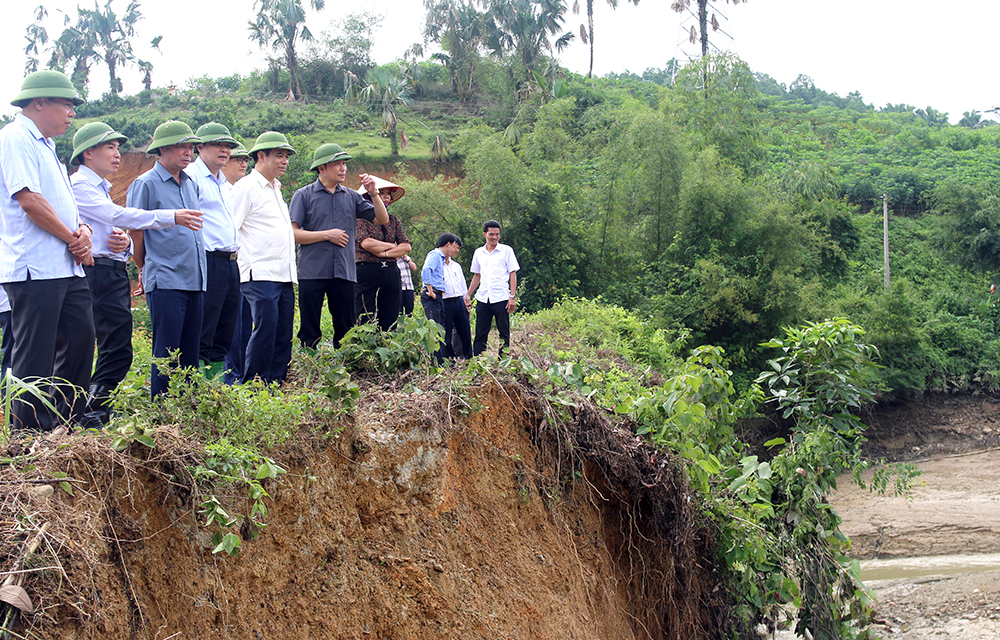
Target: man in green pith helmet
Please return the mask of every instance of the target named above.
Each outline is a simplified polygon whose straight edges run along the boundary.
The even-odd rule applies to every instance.
[[[202,232],[182,227],[130,233],[135,247],[134,259],[139,269],[152,324],[153,357],[168,357],[172,351],[179,350],[178,366],[185,367],[198,367],[203,310],[203,299],[207,281],[206,257]],[[127,206],[150,210],[161,209],[200,209],[200,200],[197,185],[184,170],[194,159],[195,145],[201,142],[188,125],[178,121],[169,121],[157,126],[147,152],[158,157],[153,168],[136,178],[127,191]],[[169,379],[161,374],[154,363],[151,370],[151,394],[155,397],[168,391]]]
[[[249,152],[254,162],[253,170],[233,186],[232,203],[241,246],[238,260],[243,300],[233,348],[227,361],[227,381],[248,381],[258,378],[266,382],[284,382],[291,356],[294,309],[294,285],[297,281],[294,238],[287,206],[282,197],[279,178],[284,175],[294,148],[282,133],[271,131],[260,135]]]
[[[249,161],[249,153],[242,143],[238,143],[236,147],[232,149],[229,160],[223,168],[222,171],[230,185],[234,185],[239,179],[243,178],[246,174]]]
[[[81,422],[86,412],[86,390],[90,385],[94,340],[91,298],[82,266],[94,264],[91,252],[92,229],[81,221],[65,167],[58,160],[53,139],[68,131],[76,106],[83,102],[68,77],[58,71],[46,70],[29,74],[11,103],[21,110],[0,132],[0,242],[0,279],[11,303],[11,330],[14,341],[10,373],[19,378],[39,378],[55,382],[45,388],[47,399],[28,393],[12,400],[12,429],[50,430],[63,421]],[[50,400],[56,412],[46,406]]]
[[[204,215],[204,227],[202,231],[206,249],[207,281],[204,299],[200,358],[206,377],[214,378],[222,374],[224,360],[232,343],[237,314],[241,300],[239,270],[237,263],[239,241],[230,200],[230,191],[232,187],[221,171],[229,161],[232,150],[239,144],[224,125],[211,122],[203,125],[195,133],[203,142],[197,145],[198,158],[184,170],[198,185],[201,209]]]
[[[97,358],[90,387],[90,407],[104,423],[109,415],[109,395],[125,377],[132,363],[132,320],[130,284],[126,269],[131,243],[129,237],[122,229],[167,229],[180,225],[196,231],[201,227],[201,212],[189,209],[168,209],[149,211],[117,205],[110,197],[111,184],[107,178],[116,173],[120,165],[120,146],[128,138],[101,121],[84,125],[75,135],[70,165],[80,165],[70,180],[82,220],[94,229],[93,246],[94,265],[85,267],[93,305],[93,315],[97,339]]]
[[[333,319],[334,331],[333,342],[336,348],[355,321],[355,284],[357,280],[355,261],[355,241],[358,218],[386,225],[390,220],[373,177],[365,173],[359,176],[371,200],[367,200],[358,192],[345,187],[347,172],[346,163],[351,157],[339,145],[328,143],[316,149],[310,170],[317,172],[317,181],[299,189],[292,197],[290,212],[296,241],[301,247],[299,259],[300,281],[299,291],[300,317],[299,339],[304,347],[315,348],[322,337],[320,326],[324,295]]]

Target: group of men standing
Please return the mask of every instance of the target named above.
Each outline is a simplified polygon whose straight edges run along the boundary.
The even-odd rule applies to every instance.
[[[22,109],[0,132],[0,278],[9,301],[9,312],[0,298],[0,325],[13,376],[48,384],[41,395],[24,394],[13,402],[12,427],[49,430],[61,419],[96,427],[108,417],[110,392],[123,380],[132,362],[131,290],[125,266],[130,255],[138,267],[151,318],[153,356],[164,359],[176,353],[179,367],[202,367],[208,377],[223,375],[232,383],[257,379],[281,383],[286,377],[291,356],[295,295],[293,286],[298,283],[301,324],[298,336],[304,348],[315,348],[321,338],[320,319],[325,297],[333,319],[335,347],[361,314],[389,330],[403,307],[399,285],[401,274],[413,266],[406,256],[412,248],[399,220],[385,209],[399,187],[379,188],[373,175],[360,175],[365,194],[345,187],[348,155],[338,144],[321,144],[312,157],[317,180],[295,192],[289,207],[283,200],[280,181],[295,150],[281,132],[263,132],[248,152],[221,123],[207,123],[194,132],[183,122],[169,121],[157,126],[147,152],[158,157],[153,168],[132,181],[124,208],[111,201],[109,177],[120,167],[120,146],[128,138],[102,122],[89,123],[74,135],[71,164],[80,166],[71,179],[57,157],[52,139],[66,132],[81,100],[67,76],[52,70],[29,74],[12,104]],[[470,296],[478,289],[479,313],[474,354],[484,351],[490,322],[494,316],[505,346],[509,345],[509,313],[514,309],[517,263],[510,248],[499,244],[499,224],[489,221],[483,229],[487,244],[474,255],[472,284],[468,289],[454,259],[462,241],[452,234],[428,255],[421,297],[441,301],[424,308],[450,331],[456,327],[468,357]],[[154,397],[167,391],[169,379],[152,366],[150,391]],[[465,312],[465,330],[455,319]],[[98,359],[92,366],[96,339]]]

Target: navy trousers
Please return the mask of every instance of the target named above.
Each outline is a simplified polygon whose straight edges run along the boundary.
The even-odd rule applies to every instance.
[[[445,339],[445,348],[449,357],[468,358],[472,356],[472,343],[469,314],[462,297],[444,298],[443,305],[443,315],[446,334]],[[454,335],[457,335],[461,345],[461,351],[456,350],[454,346]]]
[[[264,381],[281,383],[285,380],[291,358],[295,300],[292,282],[258,281],[242,282],[241,289],[245,300],[244,313],[249,308],[252,326],[249,336],[245,336],[244,365],[241,380],[246,382],[258,377]],[[242,318],[241,334],[247,329],[246,319]]]
[[[145,294],[149,309],[152,327],[152,356],[157,357],[168,357],[172,351],[179,350],[179,357],[175,364],[181,367],[190,367],[197,368],[199,364],[199,351],[203,311],[203,292],[168,289],[156,289]],[[165,393],[169,387],[169,377],[160,374],[157,367],[154,363],[151,368],[151,393],[153,397]]]
[[[343,336],[355,325],[355,283],[344,279],[335,278],[299,280],[299,289],[300,329],[297,335],[303,347],[316,348],[322,337],[320,324],[324,298],[325,295],[332,318],[334,330],[333,343],[338,349]]]

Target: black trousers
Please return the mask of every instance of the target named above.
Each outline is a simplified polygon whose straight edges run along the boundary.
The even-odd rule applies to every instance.
[[[465,306],[463,297],[444,298],[443,305],[443,314],[446,333],[445,340],[445,347],[448,357],[467,358],[472,357],[472,343],[470,327],[469,314]],[[454,335],[458,337],[461,347],[461,351],[455,349]]]
[[[355,283],[343,279],[336,278],[332,279],[321,279],[299,280],[300,329],[297,336],[303,347],[315,348],[322,337],[320,323],[324,298],[326,297],[334,328],[333,345],[339,348],[342,338],[354,325],[356,316],[354,307],[355,295]]]
[[[108,259],[97,259],[101,263],[84,267],[92,301],[94,325],[97,343],[97,358],[91,382],[112,391],[125,378],[132,363],[133,357],[132,335],[133,329],[130,284],[124,262]]]
[[[477,314],[475,336],[473,350],[475,356],[486,350],[488,337],[494,318],[502,343],[498,351],[501,356],[509,350],[510,334],[510,317],[506,308],[507,300],[497,302],[485,303],[477,301]]]
[[[426,287],[421,287],[420,299],[426,318],[433,320],[445,327],[446,338],[450,330],[445,324],[445,322],[443,290],[434,289],[436,298],[431,298],[427,293]],[[443,342],[434,354],[437,361],[442,362],[444,357],[448,356],[451,352]]]
[[[358,323],[370,322],[374,314],[380,327],[384,332],[390,330],[400,315],[401,295],[401,282],[400,273],[395,261],[389,262],[356,262],[357,274],[357,284],[355,290],[355,310],[358,315]]]
[[[0,343],[0,351],[2,351],[2,362],[0,362],[0,381],[1,383],[10,368],[11,362],[13,341],[11,327],[11,310],[4,312],[0,312],[0,331],[2,331],[2,343]],[[5,385],[0,385],[0,398],[4,397],[5,389]]]
[[[239,268],[236,260],[231,258],[230,252],[206,252],[207,264],[206,290],[204,296],[203,321],[200,342],[200,360],[207,362],[218,362],[223,361],[232,343],[241,297]]]
[[[87,392],[91,379],[95,336],[91,295],[85,278],[69,277],[49,280],[30,280],[3,284],[12,307],[11,328],[14,342],[11,367],[12,375],[22,379],[46,379],[52,381],[42,387],[55,409],[55,414],[29,392],[12,401],[12,429],[50,430],[63,420],[78,422],[86,410]]]
[[[413,289],[401,289],[401,315],[411,316],[413,312],[415,299],[415,293]]]

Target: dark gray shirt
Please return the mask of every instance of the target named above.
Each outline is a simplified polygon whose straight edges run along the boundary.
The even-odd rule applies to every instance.
[[[193,291],[204,291],[206,287],[206,257],[202,233],[182,226],[176,226],[168,229],[154,230],[150,229],[144,230],[145,261],[143,272],[143,285],[146,291],[161,289]],[[158,161],[154,167],[134,180],[127,190],[127,206],[146,210],[169,209],[188,209],[199,210],[199,195],[195,182],[182,170],[179,184]]]
[[[292,222],[307,231],[321,231],[336,228],[345,231],[350,238],[344,248],[331,242],[323,241],[300,246],[298,261],[298,280],[339,278],[356,283],[355,251],[356,219],[375,220],[374,205],[355,190],[339,185],[331,193],[318,180],[296,191],[291,200],[289,214]]]

